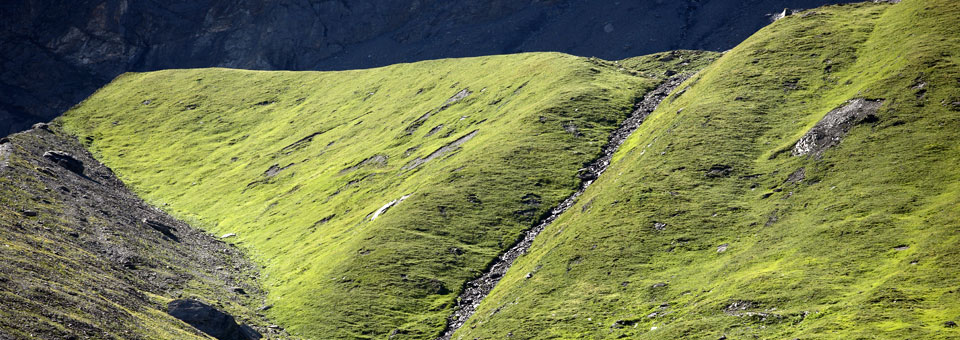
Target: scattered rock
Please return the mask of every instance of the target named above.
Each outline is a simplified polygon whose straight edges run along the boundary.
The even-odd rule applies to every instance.
[[[897,251],[903,251],[909,249],[909,246],[907,245],[902,245],[892,248]]]
[[[944,323],[944,327],[949,328],[953,328],[957,327],[957,323],[953,321],[948,321]]]
[[[246,291],[241,287],[237,287],[235,286],[229,288],[230,291],[241,295],[246,295]]]
[[[219,238],[224,239],[237,236],[237,234],[233,233],[228,233],[223,235]]]
[[[409,162],[409,163],[402,167],[403,170],[411,170],[429,161],[444,155],[448,153],[459,149],[459,146],[475,137],[479,130],[474,130],[466,135],[436,150],[425,158],[417,158]]]
[[[401,198],[392,201],[386,204],[373,213],[370,218],[371,221],[374,220],[384,213],[393,206],[402,202],[411,196],[412,194],[402,196]]]
[[[758,305],[757,303],[750,301],[741,300],[737,300],[732,302],[724,308],[724,311],[729,314],[737,314],[737,312],[743,311],[756,308]]]
[[[191,325],[206,334],[220,340],[253,340],[260,339],[262,336],[251,328],[239,325],[235,320],[234,317],[200,301],[190,299],[186,300],[177,300],[171,301],[168,305],[168,314]]]
[[[877,112],[883,103],[883,100],[868,100],[860,98],[849,101],[845,105],[830,112],[803,136],[795,145],[792,151],[793,156],[813,155],[819,159],[825,150],[838,144],[846,133],[856,125],[877,120]]]
[[[650,287],[655,288],[660,288],[665,287],[669,284],[661,282],[659,283],[654,284]]]
[[[273,165],[264,172],[264,176],[269,177],[267,178],[273,177],[280,173],[281,171],[285,170],[295,164],[296,163],[292,163],[280,168],[278,164]]]
[[[783,87],[784,91],[789,91],[796,90],[801,87],[799,87],[799,80],[797,79],[794,79],[786,81],[783,83]]]
[[[34,217],[38,216],[38,212],[31,210],[23,210],[22,212],[24,216],[30,217]]]
[[[563,127],[566,132],[570,133],[575,137],[582,137],[583,135],[579,131],[579,127],[573,124],[564,124]]]
[[[60,151],[51,150],[44,153],[43,157],[53,161],[62,167],[70,171],[81,175],[83,174],[84,166],[82,162],[78,160],[71,154],[66,152]]]
[[[455,103],[460,101],[472,94],[472,92],[468,89],[464,89],[459,92],[450,98],[446,101],[444,103],[440,110],[444,109]]]
[[[426,113],[415,120],[405,129],[406,134],[409,135],[414,133],[419,127],[423,125],[425,121],[431,117],[432,113],[433,112],[428,112]]]
[[[733,169],[730,165],[714,165],[709,169],[707,171],[705,176],[709,178],[713,178],[726,177],[730,175]]]
[[[7,137],[4,137],[0,138],[0,145],[10,143],[10,141]]]
[[[45,130],[49,131],[49,125],[46,123],[37,123],[32,126],[32,129],[37,130]]]
[[[628,327],[632,327],[640,322],[637,320],[616,320],[611,326],[611,328],[618,329]]]
[[[719,246],[718,245],[717,252],[720,253],[725,252],[728,248],[729,244],[726,243]]]
[[[802,167],[800,168],[794,172],[787,178],[786,183],[798,183],[802,182],[805,178],[805,168]]]
[[[145,218],[140,221],[144,224],[160,232],[167,237],[176,241],[180,239],[171,232],[176,229],[174,228],[162,223],[161,222]]]
[[[765,224],[765,226],[769,227],[776,223],[779,219],[779,211],[780,210],[776,209],[775,210],[771,212],[768,216],[768,220]]]
[[[658,222],[654,222],[653,227],[654,229],[658,231],[662,231],[666,229],[667,225],[666,223]]]
[[[341,175],[346,174],[367,166],[382,167],[387,166],[389,158],[387,155],[379,155],[379,154],[367,158],[359,162],[354,165],[347,168],[343,169],[338,173]]]
[[[313,140],[316,137],[323,134],[330,130],[325,130],[323,131],[315,132],[289,145],[288,145],[281,149],[281,153],[288,154],[292,152],[303,148],[310,144]],[[327,147],[331,146],[335,142],[330,142]]]
[[[440,124],[430,130],[425,136],[425,137],[429,137],[438,132],[444,127],[444,124]]]

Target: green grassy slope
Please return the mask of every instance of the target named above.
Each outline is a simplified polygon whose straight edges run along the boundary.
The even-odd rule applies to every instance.
[[[528,254],[524,255],[453,339],[587,339],[614,338],[647,339],[823,339],[960,339],[960,330],[947,322],[960,322],[960,95],[960,3],[950,0],[905,0],[897,5],[865,3],[816,9],[777,21],[729,52],[690,81],[686,90],[669,97],[621,148],[609,170],[581,197],[580,202],[541,234]],[[883,99],[877,119],[854,127],[838,145],[826,151],[821,158],[790,155],[795,142],[830,111],[855,98]],[[801,168],[805,175],[801,182],[788,180]]]
[[[61,122],[148,201],[211,232],[239,234],[234,240],[264,266],[264,284],[275,307],[267,312],[291,332],[313,338],[427,338],[440,333],[462,283],[474,277],[544,213],[578,186],[577,169],[597,156],[610,131],[631,111],[634,101],[661,81],[668,67],[681,72],[713,60],[716,54],[684,52],[624,61],[646,67],[638,72],[615,63],[551,53],[524,54],[402,64],[378,69],[338,72],[263,72],[217,69],[165,71],[124,75],[63,116]]]

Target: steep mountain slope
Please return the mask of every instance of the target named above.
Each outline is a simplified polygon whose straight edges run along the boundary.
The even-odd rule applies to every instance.
[[[960,142],[960,3],[948,0],[906,0],[898,4],[861,4],[817,9],[777,21],[720,58],[663,103],[617,153],[613,164],[567,213],[545,229],[528,254],[520,259],[454,339],[607,339],[749,339],[955,339],[960,338],[960,266]]]
[[[452,339],[557,338],[703,338],[903,338],[944,339],[960,337],[960,247],[960,143],[960,3],[950,0],[906,0],[823,7],[778,20],[726,54],[682,51],[612,62],[548,52],[432,61],[366,70],[331,72],[270,72],[217,69],[177,70],[123,75],[56,121],[147,201],[207,231],[225,234],[263,266],[263,287],[273,308],[264,312],[293,334],[316,339],[364,338],[429,339],[440,335],[458,303],[476,305],[477,310]],[[44,171],[19,160],[9,143],[0,145],[0,168],[8,160],[33,176],[9,177],[0,188],[18,197],[1,216],[11,223],[33,222],[24,204],[59,206],[42,187],[29,188]],[[468,281],[482,276],[528,229],[554,218],[480,301],[456,300]],[[595,159],[636,104],[653,111],[612,157],[609,167],[594,181]],[[233,301],[226,308],[250,319],[250,299],[222,293],[222,283],[208,283],[186,295]],[[656,107],[644,97],[671,75],[696,73]],[[166,317],[141,323],[169,338],[193,330]],[[41,145],[43,130],[15,136],[13,145]],[[4,309],[17,323],[57,325]],[[573,207],[556,217],[550,212],[573,194]],[[23,250],[44,253],[43,248],[24,241]],[[5,258],[25,263],[22,253],[8,253]],[[17,233],[11,224],[4,237],[15,241]],[[156,307],[167,297],[138,303]],[[118,333],[124,327],[92,325]],[[30,229],[44,234],[45,220]],[[579,197],[577,189],[593,182]]]
[[[0,3],[0,100],[0,136],[27,128],[35,121],[49,121],[123,72],[176,68],[219,67],[285,70],[335,70],[365,68],[430,59],[536,51],[553,51],[616,59],[682,48],[717,50],[729,49],[769,22],[769,13],[778,13],[785,8],[808,8],[851,0],[701,0],[643,1],[537,0],[440,1],[436,0],[286,0],[274,1],[250,0],[148,1],[106,0],[11,0]]]
[[[167,314],[169,302],[175,299],[197,299],[235,316],[238,321],[255,327],[268,337],[283,334],[268,327],[268,321],[254,313],[263,303],[264,295],[256,281],[258,267],[243,258],[238,250],[167,215],[140,200],[115,178],[111,170],[95,161],[76,140],[55,127],[44,126],[0,140],[0,339],[210,339],[201,332]],[[222,330],[250,333],[232,321],[218,326]]]
[[[430,61],[368,70],[333,72],[267,72],[218,69],[163,71],[122,76],[65,115],[61,122],[145,199],[202,228],[219,233],[236,233],[235,241],[264,265],[265,286],[272,308],[267,312],[293,333],[312,338],[429,338],[441,333],[463,283],[474,278],[542,216],[579,186],[578,170],[598,155],[608,136],[633,109],[633,104],[670,74],[697,70],[717,57],[713,52],[673,52],[615,63],[554,53],[540,53]]]

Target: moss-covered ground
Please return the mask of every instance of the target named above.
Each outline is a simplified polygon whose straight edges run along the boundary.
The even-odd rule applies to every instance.
[[[124,75],[66,114],[60,121],[146,200],[199,227],[218,234],[236,233],[234,240],[264,266],[264,285],[273,308],[266,312],[292,333],[318,339],[353,338],[428,338],[440,333],[464,282],[475,277],[526,228],[578,187],[577,170],[597,156],[612,129],[631,112],[635,102],[672,72],[691,71],[715,59],[717,54],[685,51],[614,62],[550,53],[541,53],[431,61],[367,70],[336,72],[263,72],[221,69],[174,70]]]
[[[948,0],[905,0],[896,5],[867,3],[815,9],[777,21],[723,56],[668,99],[621,148],[610,168],[581,198],[575,206],[542,233],[526,256],[520,259],[454,339],[605,339],[959,339],[960,298],[960,97],[960,3]],[[884,100],[876,118],[854,127],[837,146],[825,151],[822,158],[790,155],[795,142],[830,111],[855,98]]]

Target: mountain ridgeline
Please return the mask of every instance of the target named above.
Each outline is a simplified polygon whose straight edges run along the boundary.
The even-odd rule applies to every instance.
[[[794,13],[774,22],[725,53],[681,50],[612,61],[554,53],[528,53],[425,61],[361,70],[313,72],[193,69],[124,74],[51,123],[0,141],[1,236],[0,297],[0,338],[186,338],[210,335],[219,338],[383,339],[768,339],[960,339],[960,130],[960,3],[950,0],[904,0],[835,5]],[[229,327],[212,330],[180,318],[182,306],[212,306]],[[122,196],[120,209],[95,209],[97,202],[116,202]],[[32,270],[8,263],[25,263],[38,258]],[[120,288],[102,293],[102,281]],[[97,309],[75,309],[86,302]]]
[[[56,117],[123,72],[180,68],[223,67],[266,70],[340,70],[366,68],[433,59],[539,51],[554,51],[611,60],[677,49],[727,50],[770,22],[771,15],[788,9],[809,8],[853,0],[672,0],[668,1],[510,0],[465,1],[461,0],[217,0],[183,1],[76,0],[67,2],[50,0],[16,0],[0,3],[0,110],[0,136],[29,128],[31,124]]]

